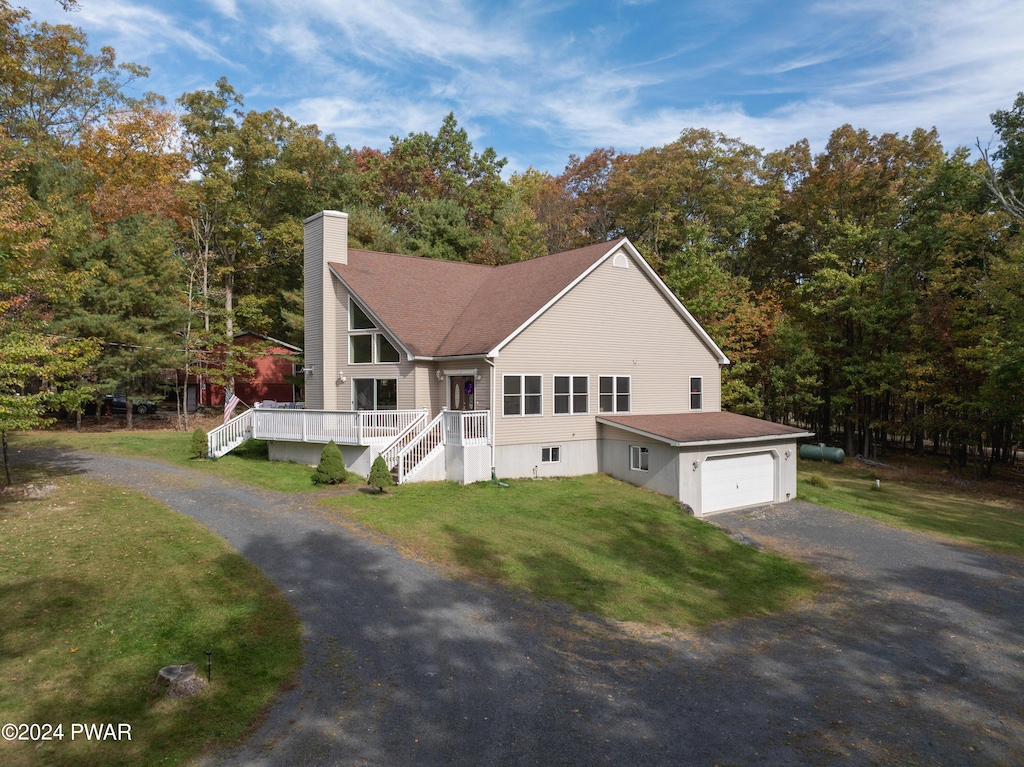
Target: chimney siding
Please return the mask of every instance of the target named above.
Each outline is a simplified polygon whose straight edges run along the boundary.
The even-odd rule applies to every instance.
[[[304,350],[305,367],[313,369],[305,378],[305,401],[307,409],[339,410],[339,398],[348,410],[349,396],[340,396],[338,377],[341,362],[340,354],[346,351],[344,347],[339,348],[339,340],[347,341],[347,328],[339,329],[338,322],[347,316],[347,307],[341,308],[328,266],[329,262],[347,264],[347,242],[348,214],[336,211],[322,211],[304,220]]]

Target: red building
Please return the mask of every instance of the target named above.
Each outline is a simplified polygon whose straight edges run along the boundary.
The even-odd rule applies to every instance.
[[[244,404],[252,408],[257,402],[270,401],[293,403],[301,400],[301,390],[291,382],[298,376],[301,380],[301,361],[302,349],[275,339],[248,332],[234,335],[235,346],[250,346],[258,344],[266,347],[261,354],[249,362],[254,371],[250,377],[235,377],[235,392]],[[200,371],[190,372],[186,383],[183,372],[179,372],[179,381],[185,385],[189,412],[195,412],[198,407],[222,407],[225,401],[225,391],[223,387],[214,383]]]

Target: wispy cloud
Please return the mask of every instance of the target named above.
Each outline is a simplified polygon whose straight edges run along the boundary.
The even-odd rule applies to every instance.
[[[1024,70],[1024,19],[1015,0],[962,0],[956,4],[926,0],[798,0],[784,4],[763,0],[692,0],[682,3],[647,3],[628,0],[516,0],[500,4],[490,0],[220,0],[84,0],[80,14],[64,15],[51,0],[20,0],[38,17],[85,26],[94,45],[113,44],[121,58],[153,66],[152,86],[172,97],[228,75],[253,109],[277,107],[303,122],[315,122],[347,144],[385,146],[390,135],[435,129],[449,110],[475,136],[525,166],[563,162],[569,152],[584,153],[599,145],[627,151],[672,141],[684,127],[707,126],[772,151],[806,136],[820,150],[832,130],[847,122],[877,133],[937,126],[946,145],[968,144],[989,134],[988,113],[1011,104]]]
[[[86,0],[81,7],[81,11],[69,20],[76,24],[103,31],[114,38],[114,45],[123,58],[136,59],[148,58],[156,52],[166,51],[171,48],[186,50],[203,59],[223,65],[234,66],[233,62],[215,45],[189,30],[178,18],[145,5],[119,0]]]
[[[514,33],[514,25],[493,11],[488,15],[481,12],[482,4],[447,0],[427,4],[406,0],[357,0],[340,5],[333,0],[303,0],[298,3],[287,0],[274,0],[273,4],[281,14],[286,14],[298,25],[304,25],[314,37],[320,38],[320,50],[331,48],[340,55],[367,59],[380,66],[404,66],[411,58],[449,64],[459,60],[488,61],[525,54],[529,48]],[[295,14],[297,4],[301,7],[303,13]]]

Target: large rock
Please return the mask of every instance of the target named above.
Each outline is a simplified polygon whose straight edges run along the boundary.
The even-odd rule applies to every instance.
[[[181,684],[190,681],[196,677],[196,664],[185,664],[183,665],[172,665],[162,668],[158,673],[158,682],[164,685],[170,685]]]

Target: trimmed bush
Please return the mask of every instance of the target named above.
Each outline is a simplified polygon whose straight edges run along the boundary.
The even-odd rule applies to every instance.
[[[342,454],[336,443],[332,440],[322,449],[320,461],[312,477],[313,484],[326,484],[330,485],[344,483],[347,479],[347,472]]]
[[[201,428],[196,428],[193,433],[191,438],[190,453],[191,457],[195,459],[205,459],[208,455],[208,434]]]
[[[383,457],[378,455],[375,459],[372,465],[368,480],[368,484],[378,488],[379,492],[383,493],[385,488],[394,484],[393,478]]]

